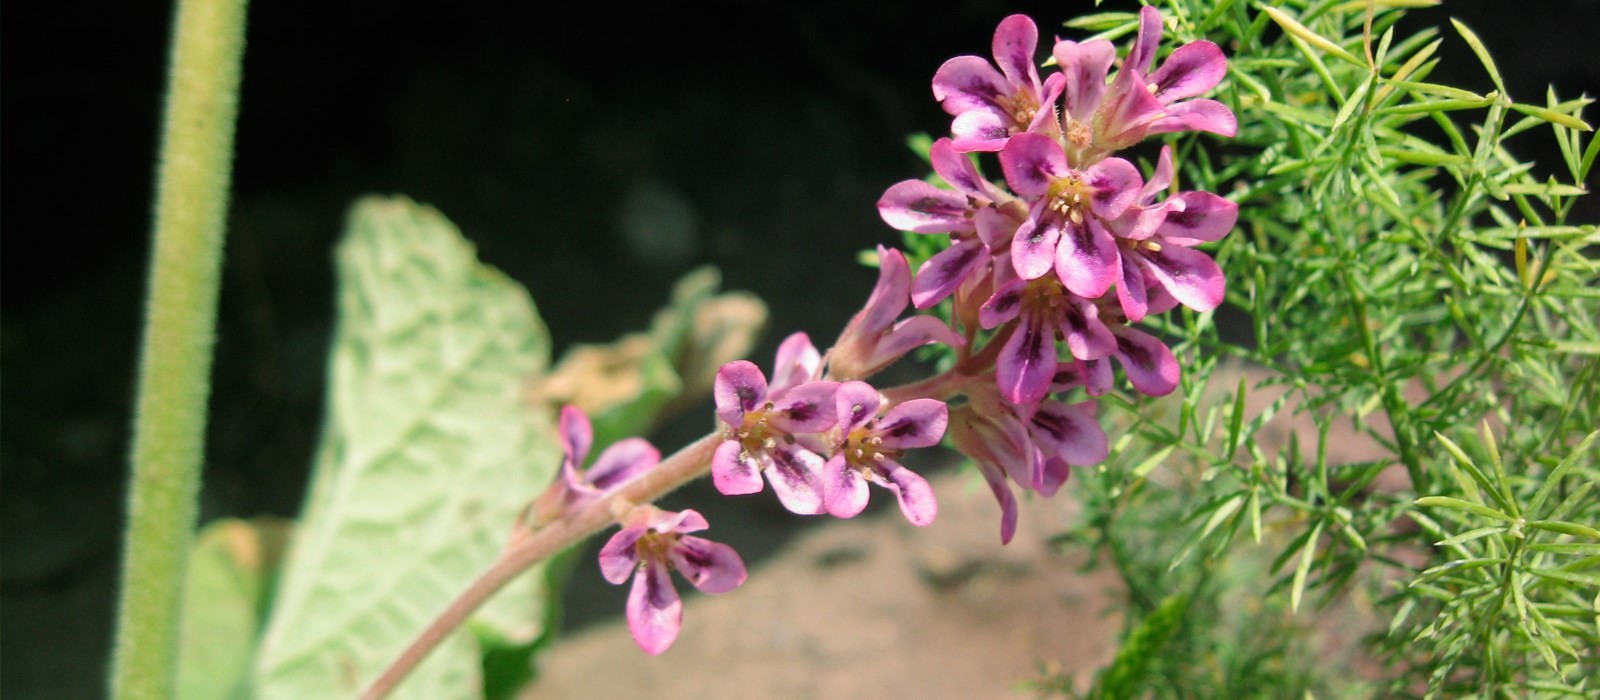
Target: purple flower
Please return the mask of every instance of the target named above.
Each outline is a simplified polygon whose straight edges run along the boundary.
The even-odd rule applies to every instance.
[[[1173,163],[1170,148],[1163,146],[1156,169],[1141,191],[1138,202],[1129,208],[1117,219],[1107,223],[1108,229],[1119,238],[1122,282],[1118,285],[1118,298],[1124,314],[1132,321],[1138,321],[1151,312],[1150,280],[1178,302],[1198,311],[1209,311],[1219,306],[1225,296],[1225,279],[1219,266],[1207,254],[1193,249],[1194,245],[1218,240],[1232,229],[1238,218],[1237,204],[1207,191],[1184,191],[1156,204],[1157,196],[1171,186]]]
[[[842,380],[866,378],[892,363],[916,347],[935,342],[956,346],[962,346],[966,341],[941,320],[932,316],[916,316],[896,322],[910,301],[911,278],[908,263],[899,251],[879,246],[879,278],[864,308],[851,319],[830,352],[828,363],[828,375]]]
[[[1016,274],[1026,280],[1037,279],[1053,269],[1069,290],[1090,300],[1104,294],[1119,277],[1117,245],[1103,222],[1118,217],[1139,197],[1142,183],[1137,168],[1121,158],[1107,158],[1082,171],[1071,168],[1058,140],[1036,134],[1021,134],[1011,140],[999,156],[1010,188],[1033,201],[1027,218],[1016,231],[1010,251]]]
[[[742,559],[730,546],[684,534],[708,529],[707,519],[693,509],[675,513],[645,506],[635,509],[622,529],[611,537],[599,553],[599,564],[605,580],[620,585],[632,574],[633,582],[626,608],[629,629],[636,643],[648,654],[658,655],[671,646],[680,631],[682,620],[682,604],[668,571],[674,569],[700,591],[710,594],[727,592],[741,585],[748,578]]]
[[[1057,338],[1063,339],[1073,357],[1080,360],[1094,360],[1108,356],[1117,349],[1113,332],[1099,318],[1099,307],[1092,301],[1071,293],[1054,275],[1029,281],[1013,278],[1001,284],[980,311],[980,323],[985,329],[1021,319],[996,358],[996,379],[1001,393],[1013,404],[1034,404],[1048,393],[1059,362]]]
[[[929,308],[954,292],[968,279],[988,268],[994,257],[993,252],[1007,247],[1026,209],[1022,202],[983,177],[969,157],[957,151],[950,138],[941,138],[932,145],[929,153],[933,168],[954,190],[941,189],[921,180],[907,180],[892,186],[878,203],[880,214],[886,223],[901,230],[923,233],[948,233],[951,237],[951,246],[934,255],[918,269],[911,290],[912,303],[919,309]]]
[[[1091,163],[1109,153],[1132,146],[1151,134],[1196,130],[1232,137],[1237,129],[1236,118],[1225,105],[1210,99],[1192,99],[1216,86],[1226,74],[1226,61],[1219,47],[1208,41],[1196,41],[1177,48],[1154,74],[1148,73],[1162,33],[1161,13],[1150,6],[1141,10],[1139,30],[1121,69],[1108,87],[1105,80],[1115,56],[1110,43],[1100,40],[1081,43],[1059,40],[1052,52],[1065,77],[1061,130],[1076,163]]]
[[[932,399],[914,399],[894,406],[880,418],[877,414],[883,400],[877,390],[864,382],[850,381],[840,385],[836,400],[839,419],[837,450],[824,469],[828,509],[831,514],[843,518],[854,517],[864,509],[869,498],[867,482],[877,483],[895,493],[903,514],[913,525],[926,526],[936,517],[937,504],[930,486],[923,478],[901,465],[898,460],[906,449],[938,445],[948,422],[947,406],[942,402]]]
[[[618,441],[607,447],[586,471],[581,468],[591,448],[593,436],[591,422],[581,410],[573,406],[565,406],[560,413],[559,428],[564,454],[561,471],[556,482],[534,505],[539,524],[547,523],[622,486],[636,476],[654,467],[661,459],[657,449],[641,438],[629,438]]]
[[[1038,30],[1033,21],[1024,15],[1013,15],[1002,20],[995,33],[992,47],[996,65],[976,56],[960,56],[945,62],[937,71],[933,81],[933,94],[948,113],[955,116],[952,126],[955,147],[962,152],[1001,150],[1012,135],[1044,127],[1053,121],[1053,104],[1064,82],[1058,74],[1041,84],[1034,56],[1038,42]]]
[[[1017,520],[1016,499],[1007,481],[1049,497],[1054,495],[1068,478],[1071,466],[1087,466],[1103,461],[1108,453],[1108,441],[1095,416],[1096,404],[1092,401],[1068,404],[1052,400],[1042,402],[1034,409],[1006,404],[988,382],[978,382],[967,392],[969,402],[950,414],[949,435],[957,449],[973,459],[1002,508],[1001,543],[1008,543],[1014,534]]]
[[[763,472],[786,509],[799,514],[817,514],[825,511],[820,474],[824,459],[793,438],[797,435],[831,430],[836,421],[834,398],[838,384],[832,381],[806,381],[814,370],[805,370],[805,365],[814,365],[816,352],[804,335],[796,334],[782,344],[775,375],[779,383],[769,388],[765,377],[753,363],[741,360],[723,365],[714,379],[713,392],[725,440],[715,451],[712,462],[713,483],[722,494],[733,495],[761,492]]]

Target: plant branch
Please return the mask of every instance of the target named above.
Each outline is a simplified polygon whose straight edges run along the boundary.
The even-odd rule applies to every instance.
[[[721,433],[712,433],[690,444],[619,489],[533,531],[518,529],[498,559],[476,579],[377,677],[361,697],[368,700],[385,697],[450,634],[495,593],[529,567],[562,551],[607,527],[614,521],[614,509],[632,504],[650,503],[707,472],[712,454],[722,439]]]
[[[174,696],[183,581],[192,540],[203,453],[215,322],[243,48],[246,0],[179,0],[177,7],[158,179],[148,301],[131,460],[130,498],[111,693],[114,698],[168,698]]]

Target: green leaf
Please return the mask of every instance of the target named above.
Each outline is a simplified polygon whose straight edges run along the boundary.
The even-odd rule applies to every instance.
[[[1139,682],[1146,680],[1145,670],[1151,660],[1161,656],[1165,647],[1182,626],[1192,598],[1186,593],[1174,593],[1162,599],[1155,609],[1130,632],[1111,663],[1099,676],[1100,697],[1112,698],[1135,697]]]
[[[207,524],[198,535],[188,563],[181,623],[177,696],[180,700],[203,700],[248,697],[247,683],[264,615],[291,526],[288,521],[272,518],[252,520],[224,519]]]
[[[1500,73],[1490,54],[1475,33],[1458,20],[1451,18],[1451,22],[1457,31],[1468,44],[1485,68],[1491,80],[1500,94],[1505,94],[1506,90]]]
[[[1499,511],[1477,504],[1450,497],[1436,496],[1430,496],[1416,499],[1415,504],[1426,507],[1439,507],[1469,512],[1493,519],[1510,522],[1516,519]]]
[[[1560,462],[1556,468],[1549,473],[1531,501],[1527,510],[1529,514],[1544,515],[1543,507],[1553,490],[1566,474],[1577,466],[1582,456],[1586,454],[1600,435],[1600,431],[1595,431],[1588,434],[1577,447]]]
[[[256,695],[262,699],[351,696],[367,684],[479,572],[495,560],[519,511],[551,481],[560,461],[550,413],[528,399],[525,387],[549,365],[550,340],[524,288],[477,260],[472,247],[439,212],[407,200],[370,198],[356,204],[337,252],[339,320],[332,349],[327,416],[308,501],[257,661]],[[481,691],[482,653],[470,630],[459,630],[414,671],[395,697],[451,699],[476,697]],[[529,642],[543,633],[545,590],[537,567],[512,582],[472,618],[471,625],[506,640]]]
[[[1351,54],[1340,46],[1306,27],[1292,17],[1274,7],[1264,6],[1261,10],[1266,14],[1286,32],[1327,53],[1342,59],[1357,66],[1366,68],[1365,62]]]
[[[1291,611],[1296,613],[1303,596],[1308,574],[1314,561],[1319,537],[1324,523],[1322,521],[1318,521],[1305,541],[1300,560],[1293,575],[1291,591]]]
[[[1509,105],[1511,109],[1547,122],[1586,132],[1594,130],[1591,126],[1581,119],[1574,116],[1546,108],[1525,104],[1514,103]]]
[[[1571,522],[1554,520],[1527,521],[1527,526],[1536,529],[1600,541],[1600,531],[1592,527]]]

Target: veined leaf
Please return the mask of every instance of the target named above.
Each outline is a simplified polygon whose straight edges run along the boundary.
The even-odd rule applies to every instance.
[[[337,254],[339,323],[332,346],[326,419],[307,506],[290,554],[257,662],[256,695],[261,698],[349,697],[363,687],[480,571],[496,558],[520,509],[551,481],[560,461],[550,415],[525,397],[526,384],[548,366],[549,337],[524,288],[476,260],[473,248],[439,212],[406,200],[373,198],[356,204]],[[468,698],[481,694],[481,653],[471,631],[458,631],[416,669],[395,696],[433,699]],[[545,592],[536,569],[515,580],[472,618],[472,626],[503,640],[531,640],[543,632]]]
[[[248,696],[247,685],[263,619],[291,526],[288,521],[268,518],[250,521],[227,519],[211,522],[200,531],[189,559],[181,624],[177,697],[181,700],[219,700]]]

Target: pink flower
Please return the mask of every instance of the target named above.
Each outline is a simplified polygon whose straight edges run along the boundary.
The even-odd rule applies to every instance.
[[[931,146],[929,155],[934,170],[954,190],[942,189],[921,180],[907,180],[890,187],[878,204],[880,214],[886,223],[900,230],[922,233],[949,233],[952,246],[936,254],[922,265],[917,272],[911,290],[912,303],[919,309],[929,308],[946,298],[971,277],[988,269],[996,251],[1007,247],[1026,208],[1022,202],[982,176],[970,158],[958,151],[950,139],[942,137]]]
[[[694,509],[673,513],[645,505],[634,510],[622,529],[611,537],[599,552],[599,564],[605,580],[620,585],[632,574],[633,582],[626,608],[629,629],[636,643],[648,654],[657,655],[669,648],[678,635],[682,622],[682,603],[672,583],[669,571],[675,569],[700,591],[710,594],[727,592],[741,585],[748,578],[742,559],[730,546],[684,534],[708,529],[708,522]]]
[[[883,400],[877,390],[864,382],[850,381],[840,385],[836,400],[839,419],[837,449],[824,470],[828,509],[831,514],[843,518],[854,517],[864,509],[869,499],[867,481],[886,487],[896,495],[903,514],[914,525],[927,526],[937,514],[937,504],[930,486],[923,478],[901,465],[898,460],[906,449],[938,445],[948,422],[947,406],[942,402],[932,399],[914,399],[894,406],[880,418],[877,414]]]
[[[956,116],[951,126],[956,149],[963,152],[1001,150],[1012,135],[1045,127],[1053,122],[1053,104],[1062,87],[1062,78],[1058,74],[1041,84],[1034,56],[1038,42],[1038,30],[1033,21],[1024,15],[1012,15],[1001,21],[994,35],[992,50],[998,70],[983,58],[968,55],[950,59],[939,68],[933,80],[933,94],[948,113]]]
[[[1059,362],[1058,337],[1064,340],[1071,355],[1078,360],[1096,360],[1110,355],[1116,348],[1116,340],[1109,328],[1099,319],[1099,307],[1092,301],[1071,293],[1054,275],[1029,281],[1012,278],[997,289],[980,310],[980,323],[986,329],[1020,319],[1017,327],[1006,341],[996,359],[996,379],[1001,393],[1013,404],[1023,405],[1036,403],[1048,393]]]
[[[1068,478],[1071,466],[1088,466],[1104,460],[1108,453],[1108,441],[1095,416],[1096,405],[1092,400],[1069,405],[1055,400],[1042,401],[1035,409],[1004,403],[988,382],[979,381],[967,392],[969,402],[950,414],[949,434],[957,449],[974,460],[1002,508],[1001,543],[1008,543],[1014,535],[1017,519],[1017,504],[1008,481],[1048,497],[1054,495]]]
[[[636,476],[654,467],[661,460],[657,449],[641,438],[629,438],[618,441],[607,447],[586,471],[582,466],[591,448],[593,436],[591,422],[581,410],[573,406],[566,406],[561,410],[559,428],[564,454],[561,471],[556,482],[536,503],[534,509],[540,524],[552,521],[563,514],[601,497],[625,484]]]
[[[1138,33],[1115,79],[1107,87],[1106,78],[1115,56],[1113,47],[1103,39],[1086,42],[1058,41],[1052,52],[1065,77],[1061,130],[1074,163],[1081,165],[1096,161],[1110,153],[1132,146],[1151,134],[1196,130],[1232,137],[1237,129],[1236,118],[1225,105],[1210,99],[1192,99],[1216,86],[1226,74],[1226,61],[1219,47],[1208,41],[1196,41],[1177,48],[1154,74],[1148,73],[1162,33],[1161,13],[1150,6],[1142,9]]]
[[[715,451],[712,462],[713,482],[721,493],[729,495],[756,493],[763,489],[760,473],[765,473],[781,503],[796,514],[817,514],[825,511],[820,474],[824,459],[793,438],[797,435],[825,432],[836,423],[834,399],[838,384],[832,381],[810,381],[817,353],[803,334],[796,334],[782,344],[774,374],[778,382],[770,387],[761,371],[752,363],[742,360],[725,364],[718,372],[712,388],[725,441]]]
[[[1238,205],[1212,193],[1201,191],[1185,191],[1156,204],[1157,196],[1171,186],[1173,163],[1170,148],[1163,146],[1156,169],[1141,191],[1138,202],[1106,226],[1118,238],[1121,261],[1121,282],[1118,286],[1118,298],[1124,314],[1132,321],[1138,321],[1151,311],[1150,286],[1147,282],[1152,281],[1178,302],[1197,311],[1209,311],[1220,305],[1225,296],[1225,279],[1220,268],[1210,256],[1192,248],[1200,243],[1216,241],[1231,231],[1238,218]]]
[[[1061,146],[1055,139],[1035,134],[1022,134],[1012,139],[999,156],[1008,184],[1020,195],[1033,199],[1028,217],[1016,231],[1010,251],[1016,274],[1026,280],[1037,279],[1053,269],[1069,291],[1091,300],[1104,294],[1119,277],[1117,246],[1104,222],[1119,216],[1138,199],[1143,181],[1134,165],[1120,158],[1107,158],[1082,171],[1070,167]]]
[[[935,342],[956,346],[964,345],[965,340],[941,320],[932,316],[916,316],[896,322],[910,301],[911,278],[908,263],[899,251],[879,246],[879,278],[864,308],[851,319],[830,352],[828,360],[828,375],[842,380],[866,378],[892,363],[916,347]]]

